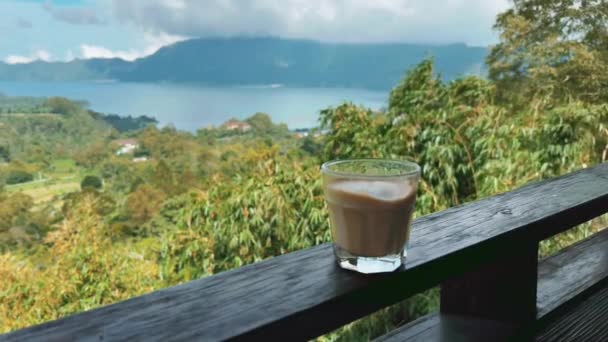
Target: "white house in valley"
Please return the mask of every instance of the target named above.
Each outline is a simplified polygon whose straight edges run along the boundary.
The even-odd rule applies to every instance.
[[[114,143],[118,145],[119,149],[117,150],[116,155],[122,155],[126,154],[133,153],[138,146],[138,141],[135,139],[118,139],[120,140],[115,140]]]

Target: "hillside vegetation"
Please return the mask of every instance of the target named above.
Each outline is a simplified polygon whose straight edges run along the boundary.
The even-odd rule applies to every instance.
[[[92,175],[79,189],[41,203],[31,196],[37,180],[21,184],[22,190],[6,185],[0,196],[0,331],[9,331],[86,310],[331,240],[327,213],[322,196],[319,165],[328,159],[365,157],[410,159],[422,165],[422,178],[415,215],[420,216],[606,161],[608,157],[608,106],[606,102],[605,36],[596,32],[608,18],[597,18],[602,2],[590,1],[574,5],[569,1],[556,1],[514,1],[514,8],[500,15],[496,24],[502,38],[488,59],[489,79],[468,76],[447,82],[437,76],[433,59],[425,59],[406,72],[388,95],[388,109],[380,112],[345,102],[321,111],[318,131],[298,138],[260,112],[247,119],[251,129],[242,130],[223,127],[197,130],[196,134],[152,126],[120,134],[99,123],[82,117],[88,112],[79,105],[62,99],[63,109],[53,111],[51,120],[67,120],[64,125],[80,123],[95,137],[84,139],[78,130],[47,138],[36,128],[37,114],[6,118],[4,125],[13,125],[14,120],[25,120],[21,146],[32,149],[40,138],[47,163],[11,147],[0,149],[3,173],[17,169],[56,180],[70,175],[81,181]],[[323,340],[367,340],[437,308],[438,294],[435,288],[319,338]],[[541,255],[549,254],[605,226],[606,220],[601,218],[541,243]],[[121,140],[135,141],[138,147],[128,153],[117,155]],[[576,35],[552,25],[553,21],[576,23]],[[588,84],[577,77],[585,73],[597,83]],[[48,146],[66,145],[61,152]],[[525,48],[536,53],[519,54]]]

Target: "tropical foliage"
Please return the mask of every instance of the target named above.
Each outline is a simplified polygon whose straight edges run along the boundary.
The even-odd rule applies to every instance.
[[[330,241],[327,214],[321,192],[319,166],[322,161],[340,158],[371,157],[403,158],[415,161],[423,167],[416,214],[420,216],[517,187],[529,182],[555,176],[605,161],[608,157],[608,123],[605,42],[593,15],[603,7],[602,1],[514,1],[514,8],[500,15],[496,25],[502,37],[488,58],[489,78],[463,77],[446,83],[435,73],[433,59],[422,60],[389,92],[387,109],[380,111],[345,103],[321,111],[319,128],[302,138],[290,133],[285,126],[273,123],[267,114],[257,113],[245,121],[252,127],[248,132],[217,128],[200,129],[196,134],[150,125],[145,118],[129,132],[119,132],[81,104],[58,98],[28,104],[22,100],[10,102],[31,112],[0,114],[0,180],[16,174],[39,175],[40,180],[2,187],[0,194],[0,317],[0,331],[8,331],[57,318],[328,241]],[[325,340],[367,340],[437,307],[437,289],[430,290],[321,338]],[[541,244],[543,256],[598,229],[592,222]],[[117,155],[120,137],[137,141],[134,153]],[[70,191],[41,196],[39,191],[66,185],[76,183]]]

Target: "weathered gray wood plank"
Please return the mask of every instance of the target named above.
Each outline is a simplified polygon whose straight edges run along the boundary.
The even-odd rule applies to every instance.
[[[332,330],[346,323],[433,286],[453,276],[479,267],[516,248],[519,242],[543,239],[608,211],[608,165],[601,165],[549,181],[534,183],[515,191],[482,200],[421,218],[415,221],[407,267],[391,274],[368,276],[342,270],[334,262],[330,243],[275,258],[203,279],[155,292],[119,303],[1,336],[0,340],[13,341],[36,339],[59,341],[74,339],[123,341],[136,339],[147,340],[219,340],[233,338],[311,338]]]

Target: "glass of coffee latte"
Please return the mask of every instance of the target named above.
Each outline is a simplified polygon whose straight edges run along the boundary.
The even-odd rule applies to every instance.
[[[420,173],[420,167],[412,162],[393,160],[361,159],[358,160],[341,160],[324,163],[321,168],[323,179],[324,196],[329,210],[335,254],[339,265],[343,268],[363,273],[393,272],[405,262]]]

